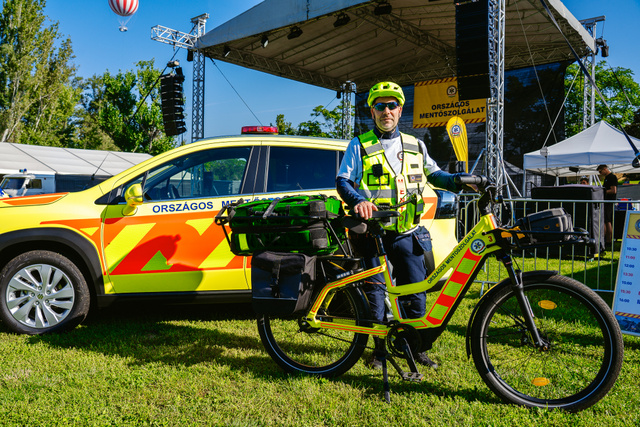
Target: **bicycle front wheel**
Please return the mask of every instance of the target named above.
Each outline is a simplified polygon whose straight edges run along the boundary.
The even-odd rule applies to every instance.
[[[258,327],[260,338],[268,353],[279,366],[289,373],[301,373],[329,377],[337,376],[349,370],[360,358],[366,346],[368,335],[344,330],[334,329],[308,328],[301,317],[285,319],[263,315],[258,318]],[[346,320],[359,326],[365,317],[365,304],[362,294],[355,288],[342,288],[335,293],[326,307],[318,314]]]
[[[623,357],[623,345],[620,329],[610,309],[597,294],[582,284],[570,278],[556,275],[542,278],[529,276],[524,278],[524,294],[531,307],[535,323],[544,344],[540,347],[535,345],[523,317],[520,306],[510,285],[499,286],[484,297],[471,324],[471,350],[475,365],[487,386],[506,402],[533,407],[560,408],[570,411],[579,411],[594,404],[604,397],[614,384],[620,371]]]

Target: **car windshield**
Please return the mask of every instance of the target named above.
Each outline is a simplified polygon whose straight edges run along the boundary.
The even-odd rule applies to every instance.
[[[16,190],[21,189],[24,183],[25,179],[26,178],[5,178],[0,185],[2,189]]]

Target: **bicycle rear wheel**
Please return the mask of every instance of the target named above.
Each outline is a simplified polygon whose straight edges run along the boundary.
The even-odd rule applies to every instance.
[[[301,317],[285,319],[271,317],[264,315],[258,318],[258,329],[261,340],[267,351],[276,363],[286,371],[292,373],[302,373],[327,377],[337,376],[349,370],[360,358],[366,346],[368,335],[335,329],[321,329],[305,327],[305,323]],[[355,288],[341,288],[335,294],[326,308],[322,309],[321,315],[354,320],[357,326],[366,317],[365,304],[362,294]]]
[[[471,350],[475,365],[487,386],[506,402],[533,407],[560,408],[570,411],[579,411],[594,404],[604,397],[614,384],[620,371],[623,357],[623,345],[620,329],[610,309],[597,294],[582,284],[570,278],[556,275],[549,277],[524,277],[524,294],[530,304],[536,325],[546,348],[542,349],[535,346],[524,321],[520,307],[510,284],[499,285],[482,299],[471,325]]]

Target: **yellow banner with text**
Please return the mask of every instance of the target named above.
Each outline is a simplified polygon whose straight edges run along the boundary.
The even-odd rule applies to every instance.
[[[456,77],[419,82],[414,85],[414,101],[413,128],[420,128],[446,126],[449,119],[454,116],[460,116],[466,123],[486,122],[486,99],[477,99],[460,101],[458,96],[457,77]]]

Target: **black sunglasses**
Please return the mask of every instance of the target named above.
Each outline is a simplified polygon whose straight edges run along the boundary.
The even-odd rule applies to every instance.
[[[378,103],[374,104],[373,108],[376,110],[381,112],[385,110],[385,108],[389,108],[389,110],[394,110],[399,107],[399,103],[394,101],[394,102],[383,103],[383,102]]]

